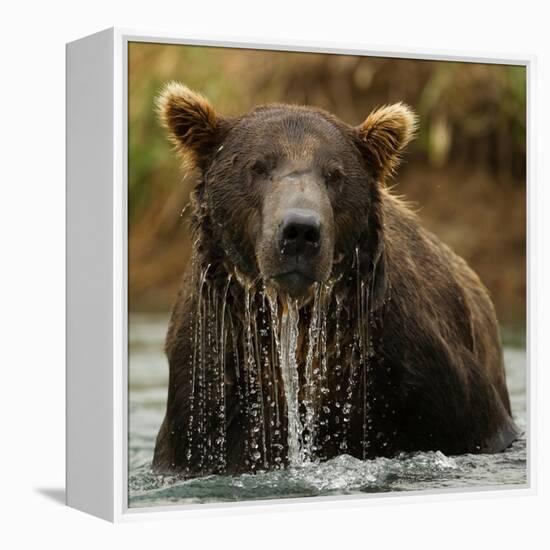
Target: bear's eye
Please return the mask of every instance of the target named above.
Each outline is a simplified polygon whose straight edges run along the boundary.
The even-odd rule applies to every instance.
[[[329,169],[325,171],[325,181],[327,185],[334,185],[339,183],[342,181],[343,175],[339,168],[334,167]]]
[[[251,171],[257,176],[262,176],[264,177],[268,175],[270,171],[270,166],[268,162],[266,160],[260,159],[261,160],[256,160],[252,166]]]

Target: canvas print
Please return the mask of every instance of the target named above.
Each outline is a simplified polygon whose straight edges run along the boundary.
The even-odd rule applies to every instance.
[[[526,485],[527,480],[526,315],[526,69],[521,66],[131,42],[128,51],[128,259],[129,297],[128,506],[142,507],[299,497]]]

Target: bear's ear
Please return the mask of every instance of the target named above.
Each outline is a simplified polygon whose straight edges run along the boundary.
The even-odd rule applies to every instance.
[[[356,128],[360,141],[362,150],[368,163],[373,168],[376,179],[383,181],[386,177],[394,172],[400,161],[402,151],[414,136],[417,126],[417,117],[409,107],[402,103],[398,103],[382,107],[372,112],[360,126]]]
[[[156,102],[157,112],[161,122],[168,132],[169,137],[172,142],[185,161],[200,166],[204,161],[222,141],[227,122],[224,118],[218,115],[207,99],[198,93],[177,82],[172,82],[166,85]]]

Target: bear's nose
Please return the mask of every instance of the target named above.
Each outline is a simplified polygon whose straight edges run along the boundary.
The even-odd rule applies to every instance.
[[[283,255],[290,256],[294,256],[303,255],[312,256],[318,253],[320,247],[321,233],[321,223],[319,215],[312,210],[292,209],[287,211],[284,215],[280,225],[279,240],[280,250]]]

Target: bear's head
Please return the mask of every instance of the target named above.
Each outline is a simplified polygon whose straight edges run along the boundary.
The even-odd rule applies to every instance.
[[[210,242],[206,247],[230,273],[234,271],[249,281],[262,279],[266,285],[295,298],[307,297],[315,283],[336,280],[356,262],[376,274],[375,302],[383,293],[385,282],[383,223],[380,191],[385,179],[396,168],[402,151],[414,134],[415,117],[409,108],[400,103],[373,111],[358,127],[349,126],[325,111],[304,106],[273,104],[259,107],[238,118],[227,118],[217,113],[207,99],[178,83],[170,83],[157,100],[159,115],[178,151],[187,162],[199,170],[200,178],[195,194],[199,230],[207,231]]]

